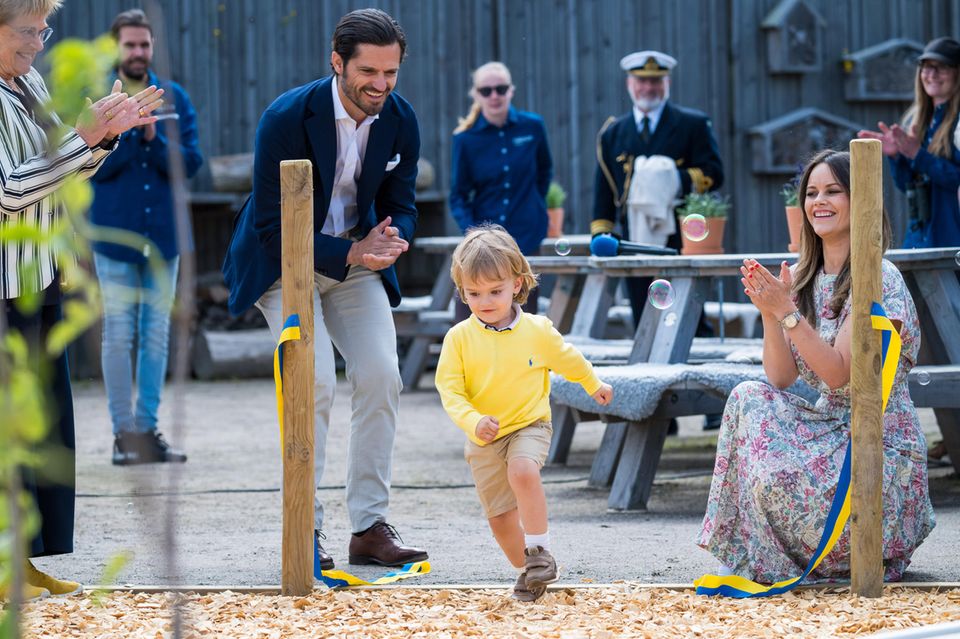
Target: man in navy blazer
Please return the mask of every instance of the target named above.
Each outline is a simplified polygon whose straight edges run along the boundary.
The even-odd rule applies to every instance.
[[[401,385],[391,307],[398,305],[401,296],[393,262],[408,248],[416,228],[415,185],[420,142],[417,118],[407,101],[393,93],[406,44],[402,28],[386,13],[376,9],[362,9],[343,16],[334,31],[331,62],[334,75],[291,90],[276,99],[261,117],[256,136],[253,193],[241,210],[222,271],[230,291],[229,310],[238,315],[254,305],[263,313],[276,340],[282,328],[281,283],[280,161],[307,158],[313,163],[314,196],[316,476],[319,484],[325,463],[325,444],[336,383],[334,345],[346,361],[346,375],[352,389],[352,412],[346,493],[353,534],[348,549],[350,563],[396,566],[427,559],[426,551],[403,545],[395,529],[386,522],[394,438]],[[333,569],[334,561],[322,546],[323,506],[316,498],[315,521],[317,551],[323,570]]]

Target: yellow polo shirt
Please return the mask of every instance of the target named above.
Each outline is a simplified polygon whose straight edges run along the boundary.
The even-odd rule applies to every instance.
[[[546,317],[524,313],[518,309],[519,315],[511,329],[499,331],[488,327],[474,316],[453,326],[445,336],[436,373],[436,383],[444,408],[455,424],[465,432],[470,440],[479,445],[486,445],[476,437],[475,429],[480,420],[487,415],[497,418],[500,424],[497,440],[538,420],[551,420],[549,371],[554,371],[573,383],[579,383],[590,396],[602,386],[592,366],[575,347],[567,343]]]

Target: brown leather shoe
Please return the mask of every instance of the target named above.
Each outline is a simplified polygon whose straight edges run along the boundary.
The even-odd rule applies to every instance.
[[[321,543],[321,540],[326,540],[326,536],[321,530],[314,529],[316,560],[317,558],[321,570],[333,570],[335,566],[334,560],[330,554],[326,552]]]
[[[355,565],[375,564],[391,567],[395,567],[414,562],[428,560],[428,553],[421,549],[402,545],[402,540],[394,527],[383,521],[376,523],[363,533],[352,535],[349,546],[349,563]]]

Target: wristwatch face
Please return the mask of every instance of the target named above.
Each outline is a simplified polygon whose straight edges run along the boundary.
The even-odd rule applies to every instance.
[[[787,329],[791,329],[798,325],[799,322],[798,313],[794,312],[786,316],[781,322],[782,326]]]

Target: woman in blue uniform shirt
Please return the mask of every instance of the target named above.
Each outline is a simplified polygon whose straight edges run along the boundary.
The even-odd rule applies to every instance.
[[[470,94],[474,101],[468,114],[460,120],[453,136],[450,204],[452,214],[462,230],[484,223],[495,223],[504,227],[515,239],[524,255],[536,255],[547,232],[548,220],[545,198],[554,171],[543,120],[539,115],[515,109],[511,104],[515,91],[509,70],[501,62],[488,62],[472,73],[473,83]],[[537,289],[533,289],[524,308],[526,312],[537,313]],[[470,316],[470,310],[465,304],[457,303],[457,322]]]
[[[960,246],[960,205],[957,200],[960,182],[960,134],[957,117],[960,110],[960,42],[951,38],[938,38],[928,44],[919,58],[915,81],[915,98],[902,123],[888,127],[882,122],[878,123],[880,131],[861,131],[858,137],[882,140],[883,153],[889,157],[894,180],[898,189],[907,193],[909,206],[909,219],[904,248],[919,248]]]

